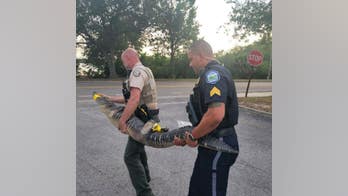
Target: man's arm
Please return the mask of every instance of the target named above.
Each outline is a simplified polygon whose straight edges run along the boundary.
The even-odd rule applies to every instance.
[[[221,102],[214,102],[210,104],[209,104],[207,112],[204,114],[200,122],[192,131],[192,136],[197,139],[204,136],[209,133],[213,131],[216,127],[217,128],[220,123],[223,119],[225,114],[225,104]]]
[[[204,114],[200,122],[192,131],[192,135],[194,139],[197,139],[206,135],[214,130],[220,123],[223,119],[225,114],[225,104],[221,102],[214,102],[210,104],[209,104],[207,112]],[[182,146],[186,144],[190,146],[191,147],[196,147],[198,144],[197,140],[193,141],[191,140],[189,131],[188,133],[187,131],[185,134],[185,140],[182,140],[178,138],[174,138],[174,144],[176,145],[180,145]]]
[[[110,96],[105,94],[100,93],[100,95],[101,95],[107,99],[112,102],[123,104],[125,103],[125,100],[123,96],[120,95],[116,96],[118,95],[114,96]]]
[[[131,116],[135,111],[140,101],[141,90],[139,88],[131,87],[130,92],[130,97],[123,112],[119,121],[119,130],[121,130],[124,134],[126,131],[126,122]]]
[[[125,102],[125,100],[123,96],[106,96],[109,101],[117,103],[124,104]]]

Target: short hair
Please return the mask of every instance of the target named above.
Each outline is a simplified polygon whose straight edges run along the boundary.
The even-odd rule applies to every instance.
[[[202,39],[194,41],[189,49],[190,52],[197,55],[201,55],[205,57],[213,57],[213,51],[209,43]]]
[[[137,51],[133,48],[128,48],[122,53],[121,58],[127,56],[129,58],[134,58],[139,59],[139,56]]]

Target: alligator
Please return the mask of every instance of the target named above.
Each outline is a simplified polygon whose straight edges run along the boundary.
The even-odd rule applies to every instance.
[[[188,126],[180,127],[175,129],[164,132],[154,131],[152,128],[158,124],[156,122],[151,120],[145,123],[137,117],[133,115],[127,122],[127,127],[128,135],[132,137],[135,140],[145,145],[150,146],[156,148],[165,148],[173,146],[174,136],[183,139],[185,138],[185,131],[192,132],[193,126]],[[124,105],[122,105],[111,102],[105,97],[93,91],[93,98],[100,107],[101,112],[105,114],[108,118],[111,123],[116,127],[118,127],[118,123],[124,109]],[[238,150],[235,149],[221,140],[217,138],[208,135],[198,139],[198,145],[202,147],[217,151],[225,152],[230,153],[238,153]]]

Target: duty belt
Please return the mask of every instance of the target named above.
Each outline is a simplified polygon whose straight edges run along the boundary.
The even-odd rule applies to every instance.
[[[158,115],[159,113],[159,109],[153,109],[155,110],[148,109],[146,105],[144,104],[142,105],[137,107],[137,108],[134,113],[135,115],[136,116],[145,123],[146,122],[151,119],[156,120],[154,121],[159,121]]]
[[[148,113],[150,116],[158,115],[159,113],[159,109],[153,109],[155,110],[150,109],[149,108]]]

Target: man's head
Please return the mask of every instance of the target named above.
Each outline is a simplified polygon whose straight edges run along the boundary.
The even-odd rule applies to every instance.
[[[211,46],[205,41],[201,39],[200,40],[194,41],[189,49],[188,53],[188,57],[190,64],[188,64],[192,67],[196,74],[207,65],[210,61],[214,59],[213,56],[213,52]]]
[[[136,63],[140,62],[139,56],[136,50],[132,48],[128,48],[122,53],[121,58],[121,59],[125,68],[128,70],[133,69]]]

